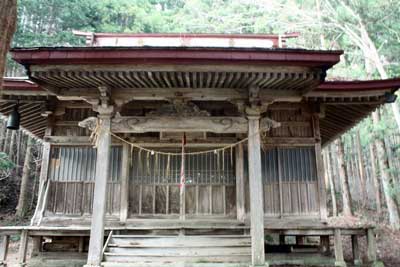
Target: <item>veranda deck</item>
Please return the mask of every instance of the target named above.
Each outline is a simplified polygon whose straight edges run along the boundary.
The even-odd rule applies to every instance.
[[[368,246],[368,260],[372,267],[377,265],[376,247],[374,227],[366,224],[346,225],[335,225],[317,220],[297,219],[270,219],[264,220],[265,235],[279,235],[280,244],[284,245],[284,236],[296,236],[296,242],[303,242],[305,237],[319,237],[319,256],[310,256],[310,253],[299,253],[279,254],[269,253],[266,248],[266,261],[271,264],[298,264],[307,266],[311,264],[329,266],[331,263],[336,266],[346,266],[343,255],[342,236],[351,236],[354,261],[355,265],[361,262],[358,244],[358,238],[366,236]],[[8,243],[11,235],[21,235],[19,254],[21,267],[26,263],[27,247],[28,238],[35,240],[34,251],[44,259],[36,259],[32,262],[44,262],[49,259],[58,259],[54,261],[62,261],[62,256],[43,251],[42,241],[44,237],[49,238],[69,238],[77,241],[77,251],[82,259],[88,238],[90,234],[90,220],[79,220],[71,218],[58,218],[45,221],[39,226],[6,226],[0,227],[0,234],[2,238],[0,263],[6,263]],[[120,235],[147,235],[152,236],[157,235],[186,236],[213,235],[249,235],[250,227],[247,221],[209,219],[197,220],[178,220],[134,219],[122,224],[116,220],[108,220],[105,229],[105,236],[112,231]],[[330,237],[333,237],[334,257],[327,257],[326,252],[330,252]],[[184,266],[196,266],[192,263]]]

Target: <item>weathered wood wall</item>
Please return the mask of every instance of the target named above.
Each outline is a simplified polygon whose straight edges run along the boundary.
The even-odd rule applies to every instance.
[[[187,215],[221,215],[234,217],[236,214],[236,201],[234,155],[234,149],[231,154],[230,152],[210,154],[192,155],[187,156],[185,163],[186,188],[185,193],[185,207]],[[130,172],[129,215],[131,217],[158,215],[175,215],[179,214],[179,192],[181,157],[177,156],[157,155],[157,156],[134,150]]]
[[[266,217],[299,216],[315,217],[319,215],[320,209],[319,183],[316,160],[317,154],[315,149],[317,126],[313,122],[313,114],[310,108],[306,104],[300,105],[295,104],[287,105],[275,105],[267,112],[267,116],[276,121],[281,123],[281,127],[275,128],[266,133],[263,138],[265,146],[262,152],[262,164],[264,191],[264,212]],[[249,205],[246,203],[246,211],[249,212]],[[248,188],[244,191],[248,194]],[[249,198],[246,194],[246,202]]]
[[[265,216],[307,215],[318,215],[319,210],[318,195],[318,185],[315,158],[315,152],[314,147],[298,147],[294,148],[270,148],[262,153],[263,167],[264,201]]]
[[[78,215],[91,214],[94,188],[96,156],[96,149],[88,146],[70,146],[66,147],[54,146],[51,149],[50,163],[48,177],[50,180],[47,204],[47,215],[55,214],[70,215]],[[110,160],[111,164],[111,168],[108,185],[107,214],[118,214],[120,205],[120,186],[121,164],[122,150],[121,146],[113,146]]]
[[[313,121],[313,113],[306,104],[273,104],[266,115],[281,123],[281,127],[273,129],[263,136],[264,146],[262,153],[262,158],[264,193],[264,212],[266,217],[293,216],[318,216],[320,207],[319,182],[316,160],[317,126]],[[165,218],[179,216],[180,156],[153,155],[144,151],[132,150],[129,158],[128,199],[128,218]],[[186,177],[185,210],[188,217],[211,216],[235,218],[236,214],[236,199],[235,150],[223,152],[186,157]],[[71,145],[59,146],[52,144],[49,176],[50,182],[46,216],[71,215],[91,215],[95,173],[96,150],[89,145]],[[54,121],[52,136],[89,136],[88,130],[78,127],[77,122],[95,114],[90,108],[66,108],[65,113]],[[118,215],[121,203],[122,146],[114,146],[112,152],[107,207],[107,214]],[[249,213],[249,195],[247,175],[247,160],[245,160],[245,210]],[[153,132],[139,137],[155,138]],[[173,152],[179,152],[179,147],[175,149],[167,148]],[[164,150],[161,146],[158,150]]]

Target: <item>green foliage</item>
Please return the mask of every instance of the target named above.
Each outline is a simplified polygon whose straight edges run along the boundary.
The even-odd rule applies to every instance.
[[[0,171],[6,171],[11,169],[14,168],[14,164],[9,158],[7,154],[3,152],[0,152]]]

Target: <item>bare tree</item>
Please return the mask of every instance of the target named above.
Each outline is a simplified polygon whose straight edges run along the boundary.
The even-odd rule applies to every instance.
[[[337,211],[336,194],[336,190],[334,181],[333,176],[333,170],[331,160],[332,159],[331,154],[331,147],[330,144],[325,152],[326,163],[325,167],[329,184],[330,191],[332,202],[332,210],[333,216],[337,216]]]
[[[400,229],[400,220],[398,207],[396,201],[391,193],[392,184],[392,180],[389,171],[389,165],[384,142],[380,136],[376,136],[375,141],[375,145],[377,149],[378,159],[379,164],[380,168],[381,179],[383,187],[383,191],[388,209],[389,215],[389,219],[391,227],[395,229]],[[379,111],[375,111],[372,116],[374,125],[378,125],[380,120],[380,116]]]
[[[357,153],[357,159],[360,182],[361,190],[360,189],[361,195],[361,199],[362,207],[365,208],[366,206],[367,199],[366,186],[366,178],[364,162],[360,137],[360,133],[358,129],[356,132],[355,140]]]
[[[369,146],[370,148],[371,172],[371,174],[373,182],[374,192],[375,190],[375,196],[376,208],[379,215],[382,213],[381,195],[379,179],[378,178],[376,165],[375,150],[375,145],[373,141],[372,140]]]
[[[27,147],[25,153],[25,158],[22,175],[21,182],[19,198],[18,204],[16,210],[16,215],[20,217],[21,217],[25,216],[28,208],[28,196],[27,198],[28,191],[28,187],[30,172],[31,154],[32,156],[31,150],[33,141],[31,137],[29,136],[28,135]]]
[[[352,200],[351,198],[349,184],[348,175],[344,158],[344,150],[343,143],[341,139],[342,138],[338,138],[335,143],[336,143],[337,153],[337,158],[339,166],[339,170],[341,185],[342,190],[343,206],[343,215],[348,216],[353,216],[352,209]]]
[[[7,56],[16,27],[17,15],[17,0],[2,0],[0,3],[0,34],[1,32],[0,39],[0,89],[2,88],[3,78]]]
[[[336,0],[334,1],[325,1],[326,7],[328,11],[326,17],[332,26],[336,27],[348,36],[349,40],[357,46],[362,51],[366,61],[370,63],[375,67],[382,79],[387,79],[388,76],[381,58],[375,44],[367,30],[366,26],[360,15],[354,10],[348,4],[341,0]],[[400,129],[400,108],[396,102],[391,104],[392,109],[399,131]],[[346,10],[346,14],[352,18],[352,22],[345,20],[341,20],[344,14],[338,14],[338,10],[334,5],[339,5]]]

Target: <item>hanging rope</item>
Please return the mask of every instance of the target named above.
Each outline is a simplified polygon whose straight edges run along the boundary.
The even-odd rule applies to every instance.
[[[182,152],[178,153],[170,152],[159,151],[153,150],[146,148],[134,143],[132,143],[124,139],[113,133],[111,133],[111,136],[123,142],[128,144],[132,147],[151,153],[152,155],[157,154],[162,155],[177,156],[181,156]],[[201,151],[193,152],[184,152],[184,155],[197,155],[213,153],[218,153],[235,147],[238,145],[247,141],[249,137],[247,137],[239,141],[223,147],[219,148]]]
[[[197,155],[213,153],[217,154],[219,156],[219,152],[225,152],[225,150],[230,149],[232,154],[232,149],[238,145],[242,143],[247,142],[250,137],[259,136],[265,136],[265,132],[258,132],[251,136],[249,136],[229,145],[223,147],[206,150],[202,151],[192,152],[183,152],[186,155]],[[139,149],[139,156],[143,150],[143,152],[147,152],[147,156],[152,155],[158,155],[177,156],[181,156],[182,152],[177,152],[179,153],[152,150],[144,147],[135,143],[130,142],[111,132],[110,131],[110,135],[120,141],[128,144],[131,146],[131,150],[135,148]],[[100,123],[98,119],[96,126],[90,136],[90,140],[96,147],[98,142],[98,137],[100,130]],[[140,161],[140,155],[139,158]]]

